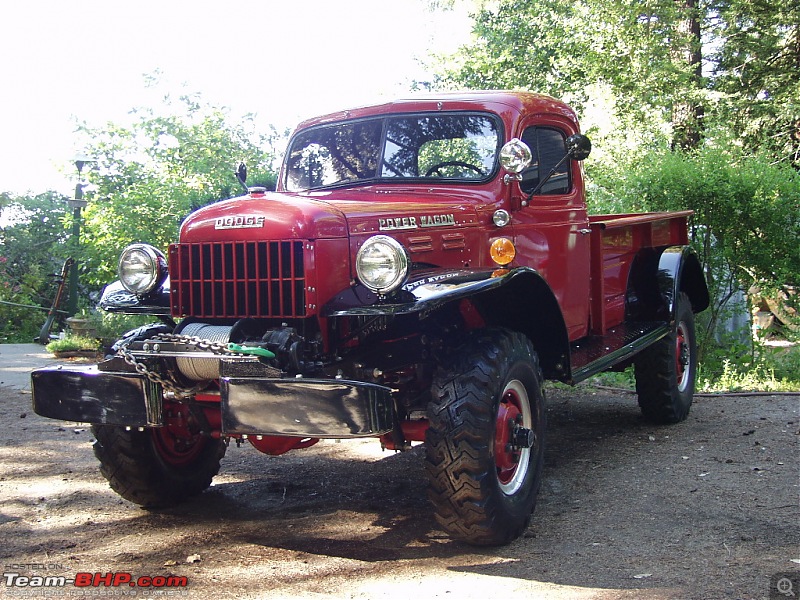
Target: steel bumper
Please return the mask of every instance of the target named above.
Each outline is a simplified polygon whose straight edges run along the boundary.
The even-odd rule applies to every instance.
[[[223,377],[221,381],[222,427],[224,433],[279,435],[319,438],[336,438],[367,437],[386,433],[393,428],[393,406],[390,388],[374,384],[342,380],[314,379],[276,379]]]
[[[390,388],[374,384],[354,381],[325,379],[293,379],[246,377],[222,377],[220,381],[222,435],[278,435],[323,438],[369,437],[386,433],[393,428],[393,405]],[[95,366],[63,366],[36,370],[32,374],[33,409],[39,415],[60,420],[137,427],[162,425],[162,388],[139,373],[100,370]]]
[[[118,372],[102,372],[95,366],[69,366],[50,367],[33,371],[31,375],[33,411],[42,416],[67,421],[134,426],[161,426],[161,403],[162,395],[160,387],[138,373]]]

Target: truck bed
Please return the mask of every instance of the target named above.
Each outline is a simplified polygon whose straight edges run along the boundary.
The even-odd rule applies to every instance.
[[[600,215],[590,216],[591,238],[590,246],[591,282],[590,329],[591,335],[602,336],[624,321],[625,299],[629,273],[634,258],[641,249],[650,247],[655,248],[688,244],[687,221],[694,211],[687,211]]]

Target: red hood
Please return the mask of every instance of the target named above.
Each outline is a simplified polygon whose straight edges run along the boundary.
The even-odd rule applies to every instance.
[[[429,192],[400,188],[370,187],[298,194],[284,192],[255,194],[218,202],[198,210],[186,219],[181,228],[180,242],[229,241],[247,239],[318,239],[341,238],[351,235],[383,231],[405,231],[443,227],[477,226],[476,205],[492,203],[493,197],[485,193],[451,195],[437,189]]]
[[[347,225],[344,215],[333,206],[302,196],[285,193],[256,193],[249,195],[218,202],[200,209],[189,216],[181,225],[180,240],[186,242],[284,239],[314,239],[341,238],[347,236]]]
[[[465,194],[462,188],[458,194],[439,189],[423,190],[391,186],[366,186],[351,189],[309,193],[308,197],[320,200],[339,210],[346,216],[349,234],[354,235],[382,231],[405,231],[449,226],[454,227],[475,226],[477,222],[476,205],[489,204],[495,201],[494,196],[483,191]]]

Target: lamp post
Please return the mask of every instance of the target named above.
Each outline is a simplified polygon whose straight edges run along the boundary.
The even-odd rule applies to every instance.
[[[78,181],[75,187],[74,199],[68,200],[68,205],[73,211],[72,234],[71,241],[73,258],[75,261],[70,271],[69,278],[67,312],[68,316],[74,316],[77,311],[78,297],[78,268],[77,255],[80,247],[81,209],[87,205],[87,201],[83,199],[83,189],[85,186],[81,179],[82,170],[86,164],[94,161],[85,157],[79,157],[74,160],[78,174]]]

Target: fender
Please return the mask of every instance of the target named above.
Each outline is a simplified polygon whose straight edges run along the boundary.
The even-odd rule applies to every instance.
[[[145,296],[141,297],[126,290],[118,280],[104,287],[98,307],[109,312],[115,312],[131,314],[171,315],[170,296],[170,282],[168,277],[158,289]]]
[[[566,326],[555,295],[545,280],[536,270],[526,267],[511,269],[496,269],[488,268],[428,270],[415,273],[399,292],[384,300],[357,284],[335,296],[323,309],[322,316],[329,317],[372,316],[385,315],[390,316],[418,314],[422,319],[448,303],[468,299],[477,309],[488,326],[503,327],[522,332],[530,338],[539,354],[540,362],[545,376],[561,379],[569,372],[569,344]]]
[[[672,321],[674,317],[675,303],[677,296],[682,292],[686,293],[691,301],[693,312],[698,313],[709,307],[709,295],[701,264],[696,252],[689,246],[672,246],[658,249],[646,248],[641,250],[634,260],[628,280],[626,314],[627,320],[657,320]]]

